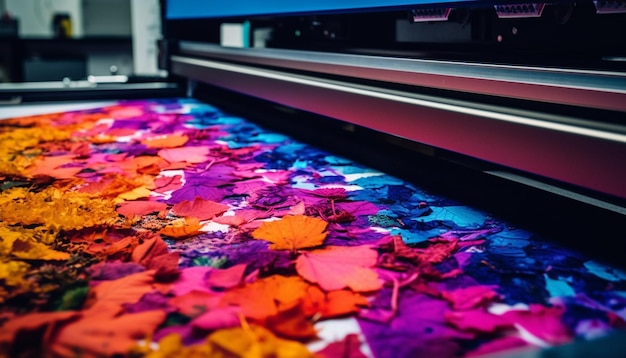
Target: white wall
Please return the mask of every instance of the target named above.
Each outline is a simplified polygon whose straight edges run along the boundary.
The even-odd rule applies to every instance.
[[[132,29],[134,70],[135,74],[142,75],[159,75],[157,55],[158,57],[158,48],[156,42],[161,36],[160,4],[158,0],[131,0],[131,15]]]
[[[19,19],[19,35],[29,37],[53,37],[52,21],[53,15],[60,12],[69,14],[71,19],[73,37],[79,37],[83,36],[83,19],[82,4],[81,0],[6,0],[6,9],[15,17]]]
[[[131,36],[131,19],[130,0],[82,0],[83,22],[83,31],[85,36]]]

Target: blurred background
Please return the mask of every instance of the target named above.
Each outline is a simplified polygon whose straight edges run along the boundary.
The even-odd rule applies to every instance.
[[[91,76],[125,75],[130,76],[157,76],[162,75],[157,68],[157,48],[156,41],[161,37],[160,0],[0,0],[0,82],[29,82],[69,80],[83,80]]]

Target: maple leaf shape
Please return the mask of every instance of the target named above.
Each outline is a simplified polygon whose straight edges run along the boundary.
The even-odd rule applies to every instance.
[[[197,196],[193,201],[185,200],[173,206],[171,211],[176,215],[189,217],[187,216],[195,217],[201,220],[207,220],[223,213],[229,209],[228,205],[221,204],[210,200],[206,200]]]
[[[311,282],[318,283],[321,288],[327,291],[339,290],[346,287],[358,292],[372,291],[380,289],[382,285],[377,273],[370,268],[376,264],[377,260],[378,254],[368,246],[363,246],[349,247],[331,246],[321,249],[308,252],[304,252],[296,259],[296,269],[299,275]]]
[[[325,231],[327,224],[324,220],[303,215],[288,215],[277,221],[265,222],[257,229],[252,234],[253,238],[265,240],[271,242],[270,249],[279,250],[294,250],[318,246],[322,244],[327,234]]]

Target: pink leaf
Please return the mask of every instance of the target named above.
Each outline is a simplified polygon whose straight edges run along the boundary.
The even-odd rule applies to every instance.
[[[170,148],[159,150],[158,155],[169,162],[180,162],[182,161],[190,163],[200,163],[208,161],[210,157],[209,154],[209,146],[198,146],[194,147],[190,146],[188,147]]]
[[[263,219],[271,216],[271,213],[267,211],[253,210],[237,210],[233,216],[221,216],[213,219],[212,221],[221,224],[237,227],[241,226],[250,222],[257,219]]]
[[[512,326],[512,322],[508,317],[501,315],[494,315],[482,309],[472,310],[459,312],[451,311],[445,313],[445,317],[446,321],[461,330],[485,332],[491,333],[498,329]]]
[[[478,307],[479,306],[483,306],[489,303],[495,298],[499,296],[497,292],[493,291],[493,287],[489,286],[470,286],[472,287],[463,288],[452,291],[442,292],[443,298],[452,304],[452,307],[456,310],[466,310]]]
[[[207,311],[190,322],[194,328],[205,330],[214,330],[235,327],[241,324],[239,316],[241,310],[236,307],[222,307]]]
[[[556,306],[554,307],[547,307],[537,304],[531,304],[529,310],[514,310],[506,312],[503,316],[520,326],[535,336],[551,344],[563,344],[568,342],[572,339],[572,334],[563,323],[562,316],[565,311],[563,307]]]
[[[199,266],[195,267],[191,267],[181,270],[181,273],[178,279],[173,283],[172,291],[177,297],[193,291],[208,292],[212,292],[206,284],[206,277],[209,272],[213,270],[213,268],[204,266]]]
[[[210,271],[207,275],[206,283],[211,287],[226,288],[232,288],[239,285],[242,281],[243,277],[246,267],[247,266],[243,264],[239,264],[226,269],[217,269]]]

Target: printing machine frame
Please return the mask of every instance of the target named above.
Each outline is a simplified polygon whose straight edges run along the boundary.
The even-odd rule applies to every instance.
[[[482,1],[465,3],[431,4],[345,11],[176,19],[166,19],[165,40],[161,44],[161,63],[187,87],[187,93],[236,112],[413,181],[549,235],[578,250],[623,266],[624,240],[620,239],[626,216],[626,61],[626,8],[623,2],[566,1],[549,4]],[[220,46],[220,28],[224,23],[244,26],[258,43],[246,48]],[[610,237],[613,250],[588,243],[589,237]],[[541,7],[540,15],[531,13]]]
[[[415,1],[420,4],[358,9],[359,1],[352,1],[350,10],[282,13],[277,9],[264,10],[263,15],[207,16],[180,19],[167,16],[169,0],[161,0],[164,36],[160,42],[159,65],[170,73],[166,81],[131,77],[126,83],[83,81],[64,83],[21,83],[0,85],[0,102],[11,104],[46,101],[172,97],[186,94],[216,104],[225,109],[404,178],[538,232],[589,255],[625,267],[626,240],[622,240],[626,215],[626,42],[626,3],[622,1],[561,1],[551,4],[498,1],[443,2],[439,0]],[[251,38],[248,48],[220,46],[222,24],[244,24]],[[609,238],[612,249],[587,243],[593,237]],[[242,15],[248,10],[235,8]],[[408,3],[398,0],[387,3]]]
[[[178,83],[192,96],[369,165],[410,180],[429,189],[493,213],[513,223],[534,230],[595,258],[626,268],[623,254],[626,248],[626,74],[626,17],[624,1],[602,2],[566,1],[542,5],[543,14],[538,18],[522,12],[513,17],[501,7],[529,5],[512,2],[483,1],[368,9],[364,11],[305,13],[173,20],[164,15],[165,37],[161,43],[160,64],[170,75],[168,83],[77,85],[13,85],[0,90],[0,96],[27,101],[174,96],[182,93],[171,83]],[[546,351],[526,352],[524,356],[590,356],[604,353],[609,356],[626,348],[622,333],[600,342],[578,343]],[[249,24],[251,32],[272,33],[265,47],[234,48],[220,46],[220,26],[225,23]],[[614,6],[611,14],[601,14],[608,5]]]

